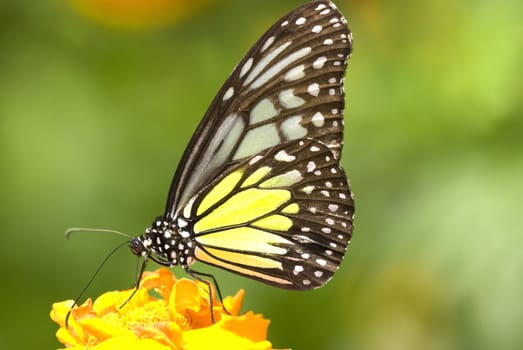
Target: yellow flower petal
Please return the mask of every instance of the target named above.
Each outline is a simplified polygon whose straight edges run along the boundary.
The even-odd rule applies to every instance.
[[[113,350],[117,349],[134,350],[172,350],[172,348],[161,344],[154,340],[150,339],[137,339],[133,337],[119,337],[117,338],[112,338],[105,341],[92,348],[94,350]]]
[[[79,325],[83,327],[86,332],[100,341],[114,337],[127,336],[132,336],[135,334],[133,332],[116,324],[112,322],[108,322],[102,319],[96,318],[86,318],[77,321]]]
[[[72,335],[70,331],[64,328],[60,328],[56,333],[56,336],[59,341],[63,344],[67,345],[68,347],[71,346],[81,346],[82,342],[80,342]]]
[[[160,322],[151,327],[144,327],[140,325],[135,327],[135,332],[139,334],[140,338],[146,338],[153,339],[162,344],[170,347],[171,348],[178,348],[181,346],[182,336],[182,331],[180,327],[176,323],[172,322]]]
[[[184,334],[183,343],[183,350],[190,350],[215,349],[240,350],[262,350],[271,349],[272,347],[270,342],[266,341],[255,342],[250,339],[241,336],[229,331],[225,331],[217,324],[209,327],[186,331]]]

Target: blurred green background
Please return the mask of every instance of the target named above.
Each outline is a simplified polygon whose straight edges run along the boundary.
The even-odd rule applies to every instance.
[[[288,292],[203,266],[198,268],[215,273],[225,295],[246,288],[244,309],[262,313],[271,320],[269,338],[276,348],[313,349],[523,349],[523,266],[521,216],[523,205],[523,20],[523,3],[518,0],[492,1],[338,0],[337,4],[347,17],[356,42],[347,77],[346,143],[343,160],[357,198],[356,230],[351,247],[336,277],[324,288],[310,292]],[[72,226],[113,228],[137,235],[162,211],[170,180],[185,146],[215,93],[244,52],[276,19],[302,2],[273,0],[246,1],[232,0],[203,4],[194,11],[173,7],[187,16],[156,26],[128,29],[94,20],[67,0],[29,1],[0,1],[0,142],[1,238],[0,272],[4,278],[0,292],[0,349],[46,349],[59,347],[54,334],[58,327],[48,317],[52,302],[75,298],[101,260],[122,239],[101,234],[83,234],[66,241],[62,232]],[[136,259],[125,249],[112,258],[89,291],[89,296],[132,286]]]

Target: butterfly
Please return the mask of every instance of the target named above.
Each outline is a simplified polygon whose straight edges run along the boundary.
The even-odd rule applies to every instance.
[[[168,267],[179,265],[190,275],[202,281],[201,276],[213,276],[191,269],[197,260],[267,284],[287,289],[304,290],[320,287],[328,282],[340,265],[352,235],[354,212],[353,196],[340,161],[343,142],[344,78],[347,62],[352,52],[352,35],[343,16],[331,1],[314,1],[297,8],[278,20],[250,49],[218,92],[191,139],[176,171],[170,187],[164,214],[154,220],[142,235],[132,239],[128,245],[134,254]]]

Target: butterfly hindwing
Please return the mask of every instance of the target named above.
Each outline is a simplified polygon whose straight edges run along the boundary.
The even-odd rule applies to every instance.
[[[236,67],[216,96],[194,135],[180,163],[169,192],[165,218],[174,218],[176,214],[200,188],[204,187],[233,163],[249,158],[262,151],[280,144],[304,138],[318,139],[330,149],[335,159],[339,159],[343,140],[343,117],[344,99],[343,82],[347,60],[351,53],[352,37],[344,18],[330,1],[316,1],[297,8],[276,22],[254,45]]]
[[[311,139],[302,139],[274,146],[229,168],[192,198],[183,209],[184,218],[191,223],[196,247],[194,256],[197,260],[223,268],[266,283],[289,289],[308,289],[322,286],[332,277],[343,257],[351,236],[354,209],[352,197],[345,175],[331,149],[321,142]]]

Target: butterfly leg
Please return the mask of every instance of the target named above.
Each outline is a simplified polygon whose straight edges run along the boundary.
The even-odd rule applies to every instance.
[[[120,309],[124,307],[134,296],[138,290],[140,286],[140,283],[142,275],[145,270],[146,265],[147,261],[147,257],[144,257],[144,259],[140,267],[139,271],[137,275],[136,281],[134,285],[134,289],[130,296],[119,306]]]
[[[228,314],[230,314],[223,304],[223,298],[217,282],[215,278],[212,274],[209,274],[193,270],[188,266],[184,266],[185,272],[195,279],[207,285],[209,296],[209,301],[211,312],[211,320],[213,324],[215,322],[214,318],[213,307],[213,298],[211,284],[210,282],[202,278],[201,276],[207,277],[207,278],[211,279],[215,287],[218,298],[222,305],[223,310]]]

